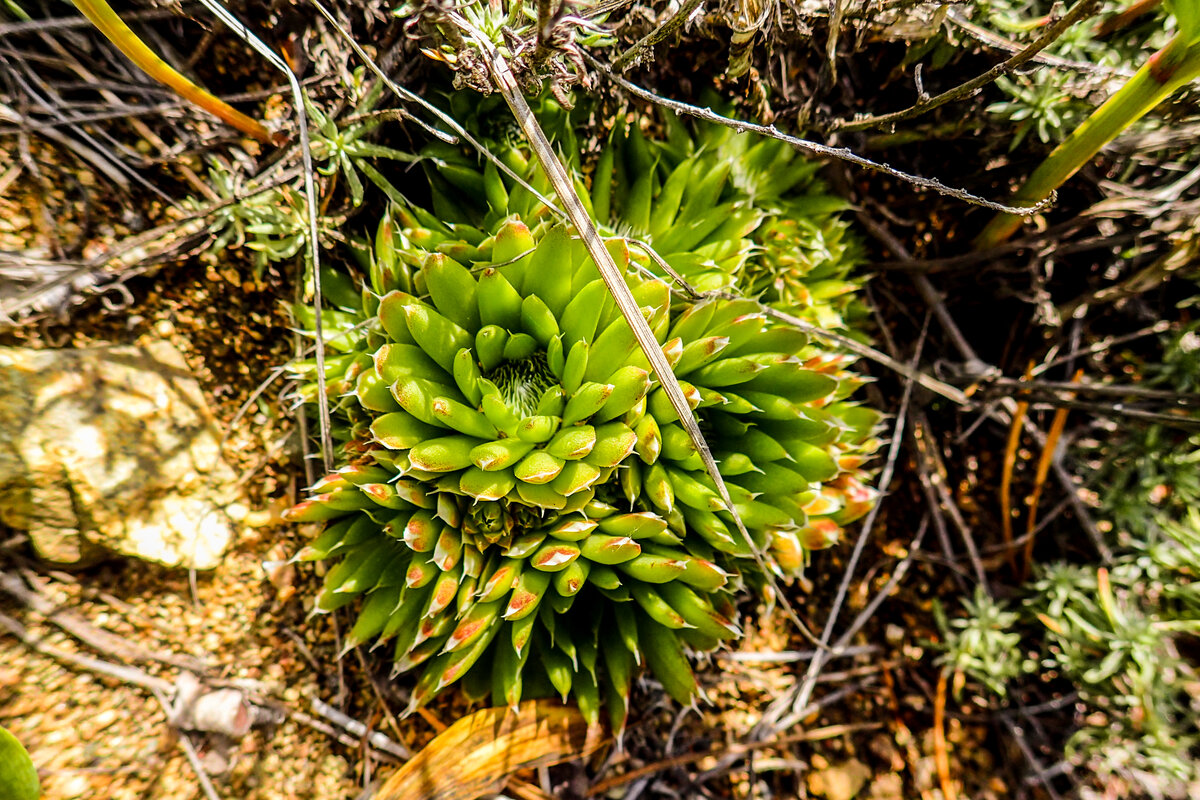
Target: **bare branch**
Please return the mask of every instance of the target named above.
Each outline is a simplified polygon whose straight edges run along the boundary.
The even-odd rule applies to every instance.
[[[1012,57],[970,80],[934,97],[922,100],[907,109],[886,114],[848,121],[835,121],[829,128],[833,131],[854,131],[914,118],[948,103],[974,94],[978,89],[1019,68],[1055,41],[1072,25],[1094,14],[1099,5],[1099,0],[1080,0],[1069,12],[1051,25],[1033,42]]]
[[[340,26],[332,15],[319,0],[310,0],[313,4],[332,26],[337,33],[345,40],[363,62],[383,83],[392,92],[403,99],[417,103],[452,129],[456,135],[465,141],[501,171],[534,196],[548,208],[562,219],[566,220],[566,213],[551,200],[545,197],[538,191],[462,127],[456,120],[418,95],[392,81],[354,39],[351,35]],[[457,143],[456,139],[448,134],[431,128],[423,123],[419,123],[439,138],[450,143]]]
[[[0,39],[24,34],[85,28],[91,27],[92,23],[80,14],[74,17],[67,17],[0,23]],[[166,8],[156,8],[122,13],[122,18],[128,22],[137,21],[149,21],[176,17],[180,12],[189,9],[191,3],[181,3],[178,7]]]
[[[846,565],[820,639],[822,648],[827,648],[833,636],[833,631],[847,597],[856,567],[873,529],[898,462],[914,384],[911,380],[906,382],[885,462],[878,483],[880,500],[869,511]],[[784,729],[804,719],[801,715],[807,707],[821,670],[827,660],[825,653],[819,653],[810,663],[803,679],[794,692],[774,703],[760,724]],[[927,320],[913,354],[912,365],[913,369],[922,357],[928,326]]]
[[[1058,68],[1107,76],[1128,78],[1133,76],[1134,72],[1125,68],[1111,67],[1066,59],[1042,53],[1034,56],[1032,60],[1037,63]],[[1022,48],[1019,44],[989,31],[964,18],[952,10],[947,15],[947,20],[985,45],[1013,53],[1021,52]]]
[[[848,148],[837,148],[798,138],[781,132],[773,126],[765,126],[724,117],[707,108],[702,108],[679,101],[668,99],[642,88],[615,74],[612,69],[585,51],[580,52],[594,66],[631,94],[679,113],[732,128],[739,133],[752,132],[782,141],[795,148],[815,155],[839,159],[869,170],[880,172],[917,186],[976,205],[1006,214],[1027,215],[1042,211],[1054,202],[1054,195],[1028,207],[1015,207],[988,200],[961,189],[949,187],[937,180],[910,174],[858,155]]]

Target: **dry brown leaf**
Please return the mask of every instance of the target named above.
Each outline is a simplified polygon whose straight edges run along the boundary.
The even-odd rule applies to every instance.
[[[471,800],[500,790],[508,777],[517,771],[556,764],[589,755],[609,739],[599,727],[590,728],[578,710],[552,701],[537,700],[523,702],[515,712],[507,708],[485,709],[455,722],[406,763],[387,782],[374,800]]]

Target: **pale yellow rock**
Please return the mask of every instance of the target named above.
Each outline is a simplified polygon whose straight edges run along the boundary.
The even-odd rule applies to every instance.
[[[0,349],[0,521],[11,527],[28,531],[37,550],[45,559],[64,564],[83,564],[117,553],[175,566],[206,569],[217,566],[235,531],[224,508],[240,500],[231,489],[235,475],[221,456],[218,432],[200,389],[177,350],[164,340],[146,339],[136,345],[63,350]]]
[[[859,795],[872,774],[870,768],[859,760],[852,758],[843,763],[816,769],[808,775],[808,789],[811,794],[829,800],[852,800]]]

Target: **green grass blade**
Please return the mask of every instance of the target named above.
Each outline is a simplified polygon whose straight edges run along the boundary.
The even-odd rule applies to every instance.
[[[1137,73],[1060,144],[1033,173],[1011,202],[1015,205],[1040,200],[1048,196],[1094,157],[1097,152],[1135,122],[1181,88],[1200,76],[1200,42],[1189,42],[1177,34],[1164,48],[1150,57]],[[998,214],[973,242],[976,250],[993,247],[1007,240],[1019,228],[1022,217],[1010,214]]]

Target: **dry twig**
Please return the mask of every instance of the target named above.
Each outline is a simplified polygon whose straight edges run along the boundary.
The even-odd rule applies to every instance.
[[[940,181],[908,173],[858,155],[848,148],[839,148],[821,144],[786,134],[774,127],[729,118],[718,114],[707,108],[702,108],[661,96],[640,87],[614,73],[612,69],[585,51],[581,51],[587,61],[628,92],[644,100],[664,107],[676,113],[689,115],[705,121],[730,127],[739,133],[752,132],[782,141],[797,149],[813,155],[838,159],[866,169],[883,173],[915,186],[933,191],[959,200],[1003,213],[1017,215],[1028,215],[1042,211],[1054,202],[1053,196],[1042,200],[1035,205],[1026,207],[1014,207],[991,201],[964,190],[947,186]]]
[[[36,590],[28,587],[17,575],[0,570],[0,590],[7,594],[64,631],[99,652],[113,655],[120,660],[132,663],[144,663],[157,662],[200,673],[207,671],[207,665],[198,659],[166,652],[149,652],[132,643],[126,638],[93,626],[76,613],[68,609],[58,608],[46,597]]]
[[[843,569],[843,574],[821,635],[819,648],[825,650],[832,639],[834,629],[847,596],[859,560],[876,522],[898,463],[914,382],[906,381],[884,465],[878,481],[879,500],[867,514],[854,547]],[[785,729],[802,719],[800,715],[807,706],[821,670],[828,658],[822,652],[811,661],[803,679],[796,689],[772,705],[757,728]],[[926,331],[923,330],[917,343],[911,365],[918,363],[922,355]]]
[[[940,674],[937,684],[934,704],[933,719],[933,744],[935,763],[939,782],[944,800],[957,800],[957,791],[950,774],[950,766],[946,743],[945,728],[945,712],[948,676],[944,669]]]
[[[168,681],[152,676],[138,668],[114,664],[103,660],[58,649],[49,645],[30,635],[25,627],[18,621],[0,612],[0,627],[15,637],[32,650],[67,664],[149,690],[172,691],[174,686]]]
[[[653,29],[650,33],[624,51],[612,62],[611,69],[618,73],[623,73],[630,67],[636,65],[655,46],[676,32],[700,5],[701,0],[687,0],[678,11],[667,20]]]
[[[953,101],[966,98],[993,81],[1018,69],[1059,38],[1070,27],[1080,21],[1093,15],[1099,7],[1099,0],[1078,0],[1074,7],[1065,15],[1047,27],[1038,38],[1012,57],[970,80],[932,98],[919,98],[913,106],[899,111],[847,121],[843,120],[835,121],[829,126],[831,131],[854,131],[911,119]]]
[[[208,800],[221,800],[198,754],[187,733],[183,731],[178,731],[176,738],[196,776],[201,788]],[[164,691],[156,689],[150,690],[170,720],[172,713],[172,706]]]
[[[1058,444],[1064,430],[1068,412],[1068,408],[1061,408],[1056,411],[1042,447],[1042,451],[1036,470],[1033,490],[1030,498],[1022,572],[1022,577],[1027,578],[1031,568],[1038,508],[1045,481],[1056,456]],[[1077,381],[1082,377],[1083,371],[1078,370],[1073,381]]]
[[[1005,449],[1000,488],[1000,503],[1002,531],[1010,568],[1016,573],[1016,560],[1012,519],[1011,490],[1013,476],[1023,423],[1028,412],[1029,403],[1025,401],[1018,401],[1013,412]],[[1025,374],[1026,381],[1030,378],[1033,367],[1031,363]]]

